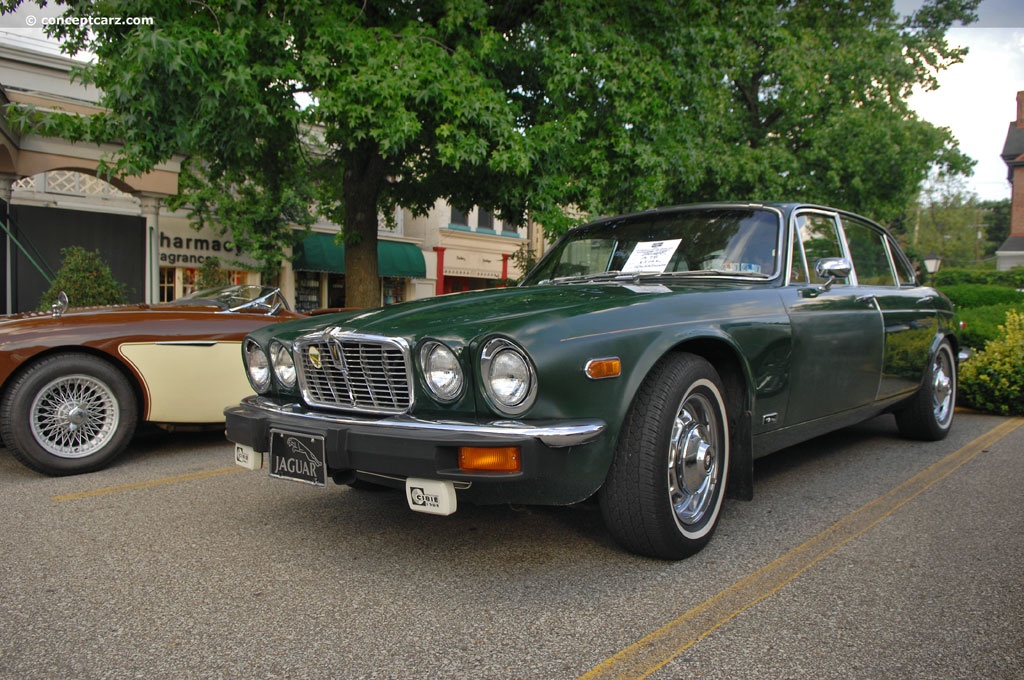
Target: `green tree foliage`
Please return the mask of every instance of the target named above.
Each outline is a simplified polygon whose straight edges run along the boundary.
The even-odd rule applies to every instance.
[[[987,343],[984,348],[962,366],[960,374],[961,402],[970,407],[1003,415],[1024,415],[1024,314],[1016,310],[1006,312],[1005,324],[1000,327],[1000,336]]]
[[[968,266],[979,265],[989,250],[993,252],[998,245],[988,240],[987,210],[974,194],[966,189],[961,177],[932,177],[925,185],[919,199],[911,243],[915,251],[924,254],[935,254],[941,257],[944,267]]]
[[[999,201],[983,201],[980,205],[983,211],[983,221],[986,245],[985,246],[984,257],[989,258],[995,255],[996,250],[1006,241],[1010,234],[1011,222],[1011,199],[1004,199]]]
[[[255,0],[62,1],[80,21],[51,27],[69,53],[87,49],[98,57],[80,76],[101,90],[106,113],[85,117],[25,110],[10,115],[44,133],[82,141],[123,143],[106,170],[123,176],[143,172],[178,153],[186,156],[177,203],[191,207],[195,220],[219,224],[271,273],[297,235],[290,225],[308,225],[320,215],[341,224],[346,245],[347,306],[375,305],[379,299],[376,250],[378,216],[400,205],[421,213],[442,197],[461,209],[477,204],[514,223],[530,216],[553,234],[564,230],[579,213],[600,214],[696,200],[793,199],[838,204],[887,222],[901,214],[933,164],[953,174],[971,169],[949,132],[919,120],[905,102],[914,86],[934,87],[936,72],[962,59],[963,51],[947,45],[944,32],[956,21],[971,22],[979,0],[928,0],[912,17],[898,17],[890,0],[715,0],[627,2],[620,0],[294,0],[284,3]],[[110,22],[111,17],[153,17],[151,26]],[[23,0],[0,0],[5,8]]]
[[[67,293],[71,306],[78,307],[118,304],[123,304],[127,302],[126,286],[115,279],[108,265],[103,259],[99,251],[88,251],[78,245],[62,249],[62,263],[51,286],[40,299],[38,310],[49,310],[61,291]]]

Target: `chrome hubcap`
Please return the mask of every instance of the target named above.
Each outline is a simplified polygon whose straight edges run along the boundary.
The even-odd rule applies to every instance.
[[[717,439],[719,430],[716,413],[710,400],[702,395],[693,393],[682,403],[675,417],[669,446],[668,479],[670,500],[677,519],[682,525],[692,525],[701,522],[714,500],[719,478],[719,450]]]
[[[59,378],[46,385],[36,396],[31,405],[31,430],[36,442],[50,454],[65,458],[81,458],[98,452],[111,440],[116,432],[119,420],[117,400],[107,385],[88,375],[73,375]]]
[[[955,396],[953,369],[950,356],[947,351],[940,350],[936,356],[933,368],[933,410],[936,421],[941,424],[945,424],[951,416],[955,406],[954,402]]]

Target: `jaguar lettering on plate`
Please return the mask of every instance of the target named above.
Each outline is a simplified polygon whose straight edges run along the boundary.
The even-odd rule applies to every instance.
[[[324,457],[324,439],[320,437],[274,430],[271,435],[270,476],[297,481],[318,486],[326,486],[326,467]]]

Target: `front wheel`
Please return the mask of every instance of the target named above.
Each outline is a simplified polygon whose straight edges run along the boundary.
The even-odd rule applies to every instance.
[[[0,402],[0,431],[11,453],[28,467],[43,473],[56,476],[89,472],[106,466],[126,447],[134,433],[137,421],[137,405],[133,390],[125,377],[107,361],[88,355],[61,354],[48,357],[31,366],[14,380]]]
[[[944,339],[937,348],[929,364],[918,392],[905,407],[896,412],[895,416],[900,433],[905,437],[928,441],[936,441],[945,438],[950,430],[955,409],[957,389],[957,367],[955,355],[950,342]]]
[[[663,359],[646,378],[627,416],[611,468],[599,496],[603,517],[611,535],[625,548],[638,554],[665,559],[680,559],[696,553],[708,543],[718,523],[729,464],[729,430],[721,380],[714,368],[704,359],[691,354],[674,354]]]

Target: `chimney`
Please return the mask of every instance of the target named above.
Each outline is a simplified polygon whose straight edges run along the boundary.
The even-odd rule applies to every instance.
[[[1004,149],[1004,159],[1009,167],[1011,188],[1010,233],[1011,239],[1015,237],[1024,239],[1024,154],[1020,153],[1024,150],[1024,91],[1019,91],[1016,98],[1017,108],[1017,116],[1015,124],[1011,124],[1007,138],[1007,145]],[[1009,151],[1009,156],[1005,155]]]

